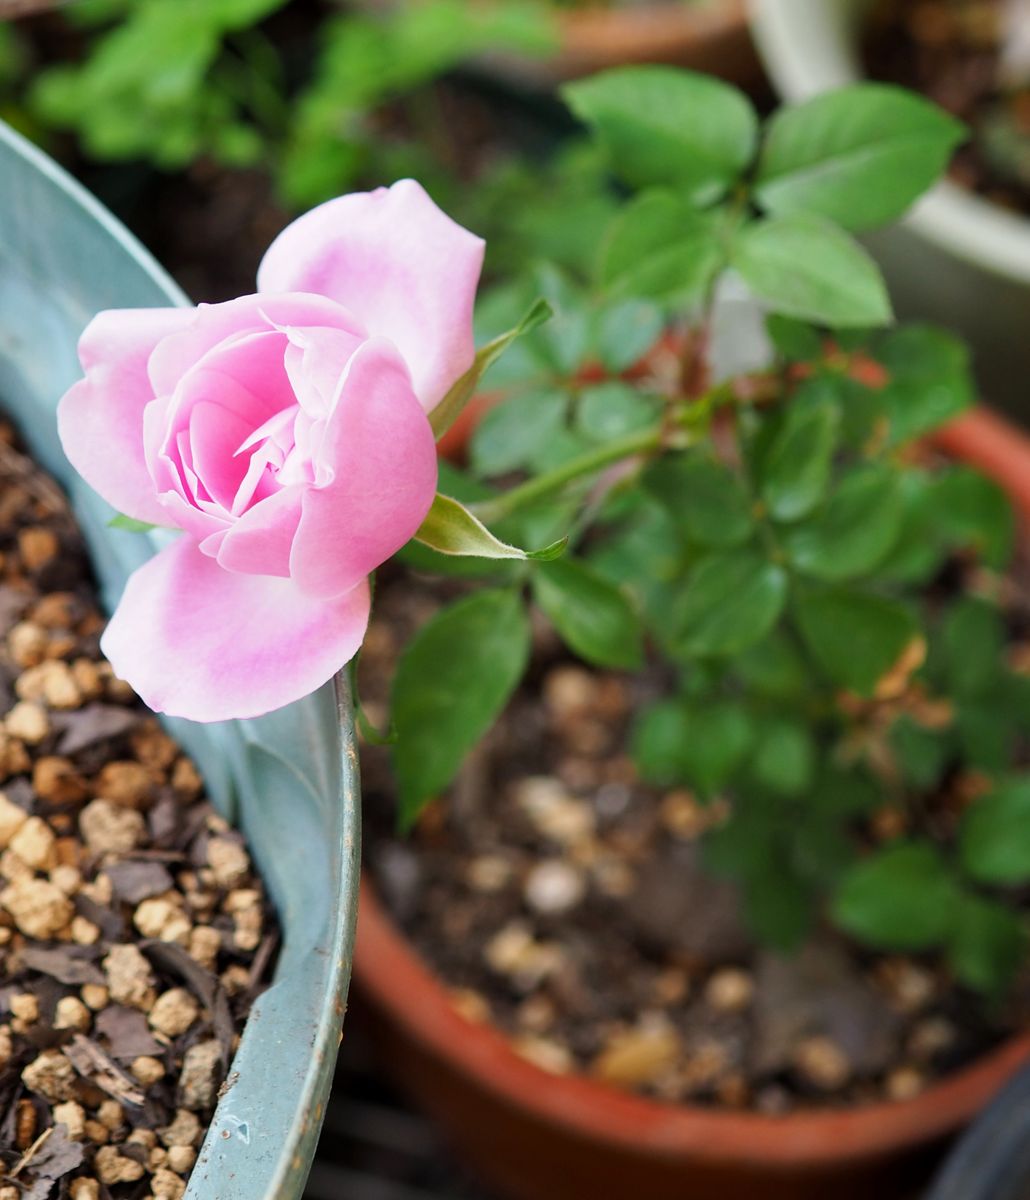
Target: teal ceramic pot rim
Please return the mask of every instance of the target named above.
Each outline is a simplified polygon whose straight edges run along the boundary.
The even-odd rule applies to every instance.
[[[175,720],[164,723],[197,762],[216,805],[243,830],[281,919],[284,940],[273,985],[255,1004],[188,1188],[186,1200],[299,1200],[312,1159],[332,1080],[350,972],[356,913],[360,830],[357,764],[348,692],[327,687],[302,702],[257,720],[203,726]],[[58,398],[79,373],[75,346],[83,327],[99,309],[188,303],[183,294],[132,236],[87,192],[37,149],[0,122],[0,402],[15,419],[33,454],[66,487],[89,546],[100,591],[108,607],[115,603],[129,573],[159,548],[160,537],[108,529],[112,510],[76,477],[62,454],[56,434],[55,411]]]
[[[856,50],[857,30],[868,0],[749,0],[752,28],[761,56],[778,91],[788,101],[802,100],[821,91],[861,79],[864,75]],[[943,251],[1016,283],[1030,287],[1030,221],[952,183],[944,180],[920,201],[901,224]]]

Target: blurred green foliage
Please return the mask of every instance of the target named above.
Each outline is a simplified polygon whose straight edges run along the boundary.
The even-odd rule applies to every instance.
[[[26,36],[13,26],[0,26],[0,81],[7,117],[41,140],[50,129],[72,131],[86,156],[99,161],[145,160],[164,170],[180,170],[203,156],[227,167],[265,167],[273,176],[280,199],[289,208],[300,210],[369,180],[383,182],[404,173],[439,174],[441,118],[427,85],[463,62],[491,50],[543,53],[554,43],[547,9],[532,0],[473,5],[460,0],[415,0],[351,10],[326,8],[296,0],[81,0],[60,13],[80,45],[74,61],[33,63]],[[396,107],[389,129],[383,117],[388,105]]]

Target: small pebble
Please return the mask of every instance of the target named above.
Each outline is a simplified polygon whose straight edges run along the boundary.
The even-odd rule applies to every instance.
[[[52,940],[68,926],[74,914],[74,908],[67,896],[46,879],[22,878],[14,881],[0,893],[0,906],[10,914],[19,930],[27,936],[44,940]]]
[[[137,1080],[147,1088],[165,1076],[165,1069],[160,1060],[150,1056],[139,1056],[132,1061],[130,1071]]]
[[[149,1011],[154,1004],[156,997],[153,974],[148,960],[133,943],[114,944],[102,963],[108,982],[111,998],[117,1003]]]
[[[923,1063],[930,1062],[938,1055],[948,1050],[954,1045],[957,1038],[957,1032],[952,1022],[942,1017],[928,1017],[917,1024],[912,1031],[907,1044],[908,1053],[914,1058]]]
[[[233,839],[225,838],[213,838],[208,842],[207,853],[208,863],[214,874],[215,881],[220,887],[228,889],[236,888],[250,872],[250,858],[243,846]]]
[[[81,1105],[74,1101],[65,1101],[54,1106],[53,1115],[55,1123],[66,1125],[69,1139],[74,1141],[81,1140],[84,1135],[85,1111]]]
[[[527,878],[524,887],[524,898],[530,908],[541,914],[555,915],[567,912],[580,903],[586,893],[586,885],[582,873],[569,863],[559,860],[545,860],[534,867]]]
[[[151,1028],[170,1037],[176,1037],[186,1032],[199,1016],[200,1008],[194,996],[184,988],[173,988],[163,993],[157,998],[149,1012],[148,1019]]]
[[[594,815],[588,803],[570,796],[559,780],[548,777],[529,777],[517,783],[515,791],[516,802],[525,813],[536,830],[545,837],[564,845],[586,840],[593,836],[595,824]]]
[[[597,676],[577,666],[561,666],[548,671],[543,686],[543,700],[557,720],[567,720],[590,710],[596,701],[598,694]]]
[[[40,1095],[52,1103],[71,1100],[75,1098],[78,1076],[72,1064],[58,1048],[43,1051],[21,1071],[21,1079],[27,1089]]]
[[[14,705],[4,720],[5,729],[11,735],[30,745],[36,745],[46,738],[50,730],[50,721],[45,708],[39,704],[29,701],[20,701]]]
[[[880,962],[877,975],[886,990],[893,1005],[903,1014],[914,1014],[925,1008],[937,993],[937,980],[931,972],[907,959],[894,958]]]
[[[642,1025],[614,1033],[591,1065],[591,1072],[603,1081],[625,1087],[638,1086],[652,1081],[676,1061],[683,1049],[679,1035],[670,1025],[662,1024]]]
[[[503,890],[511,880],[513,872],[509,860],[499,855],[481,855],[472,859],[467,865],[465,873],[466,882],[472,890],[482,893],[493,893]]]
[[[139,1181],[145,1173],[144,1165],[122,1154],[116,1146],[101,1146],[96,1153],[94,1166],[100,1182],[108,1186]]]
[[[512,1047],[520,1056],[546,1072],[559,1075],[566,1074],[572,1071],[574,1064],[570,1051],[559,1042],[533,1035],[523,1035],[512,1040]]]
[[[109,853],[117,855],[125,855],[132,851],[144,837],[145,821],[143,815],[133,809],[121,807],[101,798],[93,801],[82,810],[79,819],[80,830],[84,839],[91,850],[97,853]]]
[[[24,809],[10,801],[4,793],[0,791],[0,849],[6,848],[14,836],[29,818]]]
[[[221,1064],[221,1045],[216,1039],[194,1043],[185,1053],[179,1080],[181,1103],[189,1110],[204,1110],[212,1107],[215,1101]]]
[[[21,826],[9,843],[9,849],[35,870],[46,870],[52,865],[54,858],[55,835],[49,825],[40,817],[32,816]]]
[[[909,1100],[920,1094],[926,1086],[926,1079],[922,1072],[911,1066],[902,1066],[895,1069],[888,1074],[886,1081],[886,1091],[889,1098],[896,1101]]]
[[[77,996],[65,996],[58,1001],[55,1010],[54,1029],[68,1029],[80,1032],[85,1032],[90,1028],[92,1020],[90,1010]]]
[[[480,1024],[488,1022],[491,1016],[490,1004],[482,994],[471,989],[453,989],[448,993],[452,1005],[457,1012],[467,1020]]]
[[[196,1160],[196,1151],[189,1146],[172,1146],[167,1151],[167,1162],[170,1169],[180,1174],[186,1174],[191,1170]]]
[[[704,990],[705,1000],[714,1011],[726,1013],[739,1013],[749,1008],[753,1000],[755,987],[753,978],[748,972],[734,968],[725,968],[715,972],[709,979]]]
[[[25,1025],[35,1023],[39,1018],[39,1003],[37,997],[31,993],[18,993],[10,996],[9,1003],[10,1011],[14,1017]]]
[[[799,1076],[807,1083],[823,1091],[836,1091],[844,1087],[851,1077],[851,1065],[841,1048],[828,1037],[814,1036],[803,1040],[795,1046],[792,1056],[792,1062]]]

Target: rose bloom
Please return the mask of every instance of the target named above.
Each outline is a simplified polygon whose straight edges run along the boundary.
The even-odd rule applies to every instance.
[[[427,415],[473,362],[472,310],[485,244],[441,213],[418,184],[406,179],[387,189],[338,197],[301,217],[277,236],[259,267],[257,293],[218,305],[103,311],[87,326],[78,346],[85,377],[63,396],[57,418],[66,455],[89,484],[122,514],[183,532],[132,575],[100,645],[116,670],[154,710],[206,722],[261,714],[306,695],[329,679],[360,647],[370,612],[369,574],[411,538],[433,503],[437,476],[436,447]]]

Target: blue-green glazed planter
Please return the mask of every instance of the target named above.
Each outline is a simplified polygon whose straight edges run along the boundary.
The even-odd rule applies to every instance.
[[[304,701],[257,720],[203,726],[171,719],[165,725],[197,761],[215,804],[244,832],[280,917],[284,939],[273,986],[255,1003],[231,1069],[231,1086],[220,1101],[186,1193],[186,1200],[294,1200],[301,1196],[321,1126],[334,1068],[349,979],[356,912],[360,826],[356,761],[348,697],[327,687]],[[104,603],[112,607],[131,571],[159,548],[157,537],[108,529],[112,511],[75,475],[61,452],[54,415],[59,396],[80,375],[75,344],[93,314],[104,308],[187,304],[185,296],[120,224],[54,163],[0,122],[0,404],[14,419],[33,454],[66,488],[89,545]]]

